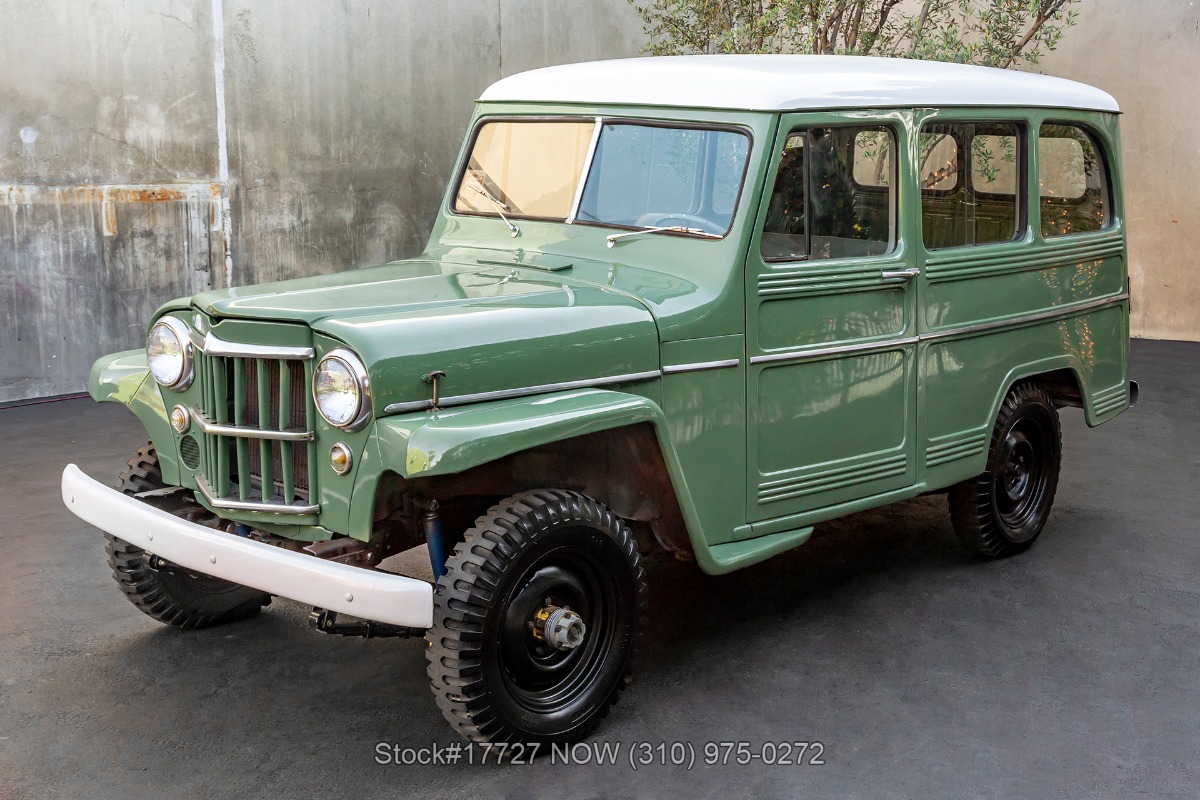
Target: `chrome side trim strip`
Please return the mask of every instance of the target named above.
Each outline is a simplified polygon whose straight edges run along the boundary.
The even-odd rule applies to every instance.
[[[1096,299],[1022,316],[956,327],[913,336],[881,341],[864,342],[798,351],[754,356],[750,358],[750,364],[776,363],[806,360],[852,353],[885,350],[927,341],[935,341],[1054,320],[1119,304],[1129,299],[1127,291],[1117,295]]]
[[[439,399],[439,408],[461,405],[494,400],[509,399],[580,388],[591,388],[659,378],[662,373],[658,370],[626,374],[603,378],[597,378],[469,394],[443,397]],[[433,405],[432,400],[423,400],[389,404],[384,410],[384,414],[397,414],[431,409]]]
[[[208,418],[198,409],[192,407],[188,409],[194,421],[205,433],[226,436],[253,439],[260,439],[297,442],[301,441],[305,442],[314,440],[314,433],[310,431],[278,430],[264,429],[256,427],[246,427],[214,422]]]
[[[310,515],[319,513],[320,505],[288,505],[281,503],[272,503],[253,501],[246,501],[217,497],[202,475],[196,473],[194,476],[199,490],[209,504],[214,508],[228,510],[253,511],[293,515]]]
[[[293,346],[265,346],[226,341],[209,332],[203,336],[193,330],[190,335],[191,342],[196,349],[208,355],[217,356],[294,360],[305,360],[313,358],[315,352],[313,347]]]
[[[740,359],[731,359],[701,362],[688,363],[664,366],[661,372],[665,375],[738,367],[741,364]]]
[[[920,336],[921,341],[935,341],[962,335],[967,335],[1063,318],[1084,312],[1119,304],[1130,299],[1127,291],[1117,295],[1096,299],[1026,315],[925,333]]]
[[[911,336],[883,341],[864,342],[782,353],[776,353],[751,357],[750,361],[752,365],[767,363],[776,363],[812,359],[858,352],[867,352],[892,349],[917,343],[920,337]]]
[[[590,173],[593,159],[603,125],[603,117],[598,116],[594,117],[595,125],[584,160],[579,180],[568,216],[565,221],[566,224],[573,224],[576,220],[585,185]]]

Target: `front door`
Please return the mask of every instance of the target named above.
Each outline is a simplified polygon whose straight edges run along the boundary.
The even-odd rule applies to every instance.
[[[898,223],[898,155],[907,145],[907,134],[894,115],[880,114],[878,122],[863,115],[829,114],[784,115],[776,142],[777,166],[774,178],[768,178],[747,263],[748,435],[748,520],[755,524],[749,535],[759,535],[854,509],[845,504],[911,486],[915,481],[913,446],[915,429],[916,275]]]

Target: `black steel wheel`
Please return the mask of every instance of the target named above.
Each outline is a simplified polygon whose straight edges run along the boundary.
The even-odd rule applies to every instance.
[[[595,500],[571,491],[541,490],[513,496],[491,508],[458,544],[435,588],[434,624],[428,633],[428,672],[437,703],[452,727],[469,740],[483,742],[570,743],[586,737],[603,718],[631,677],[631,662],[645,602],[645,576],[633,535],[620,517]]]
[[[949,501],[953,525],[960,540],[967,549],[989,558],[1001,558],[1021,552],[1031,546],[1041,532],[1048,518],[1056,492],[1061,460],[1061,432],[1057,411],[1049,394],[1038,383],[1026,382],[1014,386],[1004,400],[992,436],[986,471],[950,489]]]
[[[266,593],[204,574],[190,571],[164,561],[121,539],[105,533],[108,561],[114,578],[125,595],[136,608],[160,622],[184,630],[192,630],[243,619],[257,614],[272,599]],[[165,488],[156,452],[151,444],[141,448],[122,473],[117,488],[131,496]],[[185,503],[177,494],[140,499],[190,521],[215,527],[222,521],[201,506]]]

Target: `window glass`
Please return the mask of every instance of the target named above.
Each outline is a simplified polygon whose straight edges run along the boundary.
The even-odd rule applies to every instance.
[[[506,216],[563,219],[569,214],[594,128],[593,121],[499,121],[487,123],[480,128],[473,145],[467,168],[457,194],[454,207],[456,211],[495,214],[497,201]]]
[[[958,185],[958,147],[955,138],[948,133],[935,133],[923,131],[919,137],[919,152],[922,188],[931,191],[953,191]]]
[[[976,135],[972,141],[972,182],[978,192],[982,193],[1014,195],[1017,187],[1016,136]]]
[[[608,122],[603,126],[576,219],[632,227],[679,226],[702,234],[723,235],[729,230],[743,177],[749,146],[749,136],[735,131],[671,127]]]
[[[1023,163],[1020,127],[1011,123],[939,123],[923,126],[919,141],[923,236],[926,248],[933,249],[1012,241],[1020,235]],[[970,153],[969,168],[963,155]]]
[[[769,203],[761,241],[761,254],[765,260],[825,259],[879,255],[890,251],[892,244],[892,211],[895,177],[891,154],[895,144],[887,128],[848,127],[844,128],[816,128],[792,132],[786,140]],[[860,163],[871,164],[870,170],[860,166],[859,149],[873,148],[871,155],[865,155]],[[869,183],[854,179],[857,171]]]
[[[1077,125],[1043,124],[1039,133],[1039,176],[1042,235],[1048,237],[1100,230],[1107,225],[1109,210],[1107,177],[1102,154],[1093,137]]]
[[[860,131],[855,137],[854,152],[854,180],[858,185],[868,187],[884,187],[890,185],[893,171],[891,166],[893,155],[890,136],[886,131],[878,130]]]

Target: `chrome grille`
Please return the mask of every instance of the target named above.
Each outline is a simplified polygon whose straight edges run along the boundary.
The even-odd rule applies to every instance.
[[[193,338],[199,401],[192,415],[203,433],[201,469],[197,484],[213,507],[295,514],[317,513],[318,508],[309,501],[315,481],[312,428],[309,423],[314,412],[306,387],[311,383],[311,352],[303,348],[253,348],[224,342],[210,335],[203,339]],[[253,355],[243,354],[250,349],[258,351]]]

